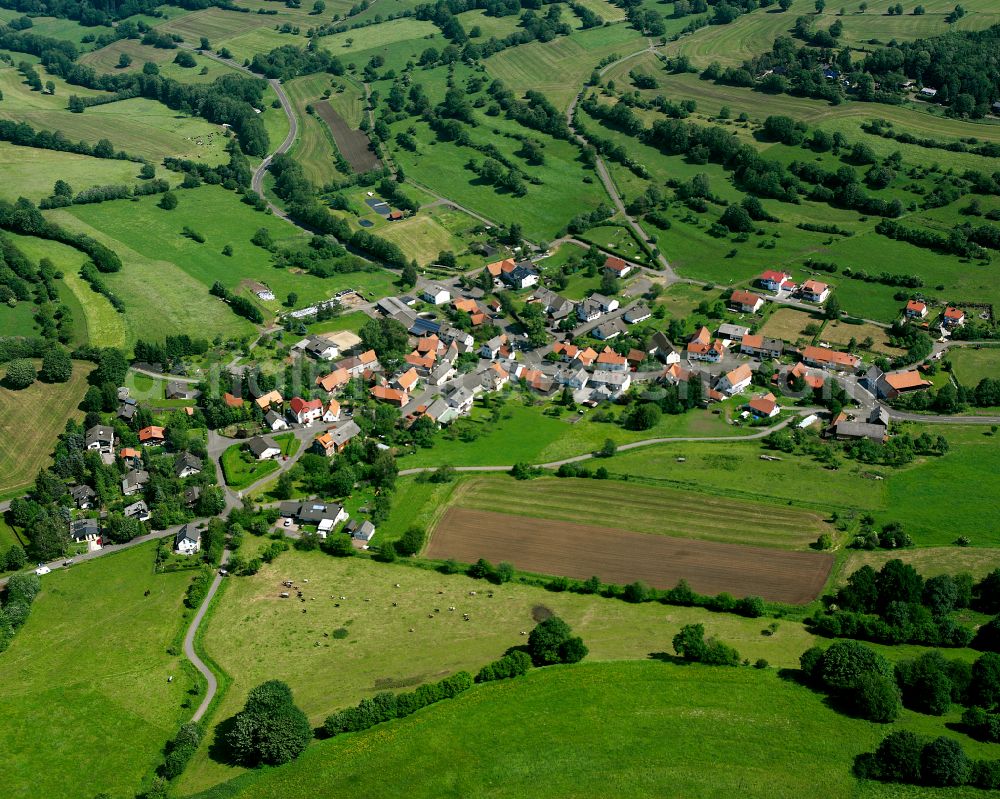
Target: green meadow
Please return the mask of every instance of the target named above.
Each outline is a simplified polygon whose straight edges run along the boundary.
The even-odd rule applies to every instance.
[[[183,614],[182,600],[191,572],[153,574],[154,545],[146,545],[46,575],[28,620],[0,660],[5,690],[0,698],[0,712],[7,721],[0,731],[0,744],[11,756],[0,774],[0,793],[8,797],[60,796],[69,799],[90,799],[103,790],[116,797],[132,796],[159,760],[164,743],[193,711],[184,707],[194,682],[183,657],[166,651],[179,643]]]

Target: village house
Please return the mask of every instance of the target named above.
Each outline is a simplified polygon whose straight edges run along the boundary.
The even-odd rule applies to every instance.
[[[916,369],[897,372],[881,374],[875,384],[878,397],[890,400],[895,399],[902,394],[924,390],[932,386],[932,383],[923,379]]]
[[[888,429],[889,421],[888,412],[883,408],[876,406],[866,419],[848,418],[846,413],[842,413],[835,419],[829,429],[828,434],[839,440],[857,440],[866,438],[877,443],[884,443],[888,438]]]
[[[680,355],[664,333],[658,332],[653,335],[651,342],[652,348],[652,353],[660,360],[668,365],[678,363],[681,357]]]
[[[577,307],[577,318],[583,322],[589,322],[594,321],[601,317],[604,312],[600,303],[596,300],[592,298],[588,298],[582,302]]]
[[[328,339],[316,336],[309,338],[304,351],[317,360],[326,361],[331,361],[339,355],[339,347]]]
[[[412,393],[417,386],[419,380],[419,376],[415,368],[411,368],[395,377],[393,382],[396,387],[407,393]]]
[[[604,269],[614,275],[615,277],[622,278],[628,275],[632,270],[632,266],[622,259],[614,256],[608,256],[604,264]]]
[[[440,387],[454,377],[457,373],[451,361],[447,360],[442,360],[430,373],[427,378],[427,382],[431,385]]]
[[[798,362],[787,371],[787,381],[790,387],[796,380],[801,379],[806,387],[810,389],[815,390],[822,388],[825,383],[825,380],[821,373],[810,372],[803,362]]]
[[[464,298],[458,298],[452,301],[452,305],[455,310],[471,314],[478,311],[478,304],[474,299]]]
[[[120,450],[118,454],[125,466],[129,468],[135,468],[142,464],[142,456],[140,451],[130,447],[125,447]]]
[[[628,367],[627,357],[620,355],[609,347],[606,347],[597,357],[595,363],[597,368],[613,371],[626,371]]]
[[[136,400],[130,397],[125,397],[121,402],[117,410],[117,417],[126,422],[131,422],[137,412],[138,408]]]
[[[753,397],[747,404],[746,408],[752,416],[759,419],[776,417],[780,412],[780,407],[777,402],[774,394],[769,393]]]
[[[743,354],[763,359],[776,359],[781,357],[784,347],[784,342],[779,339],[767,338],[759,334],[750,334],[743,337],[740,343],[740,353]]]
[[[594,364],[598,357],[598,353],[593,348],[589,346],[583,350],[579,350],[573,360],[581,364],[583,367],[588,368]]]
[[[77,543],[87,543],[99,547],[101,543],[101,531],[98,519],[85,518],[70,522],[69,529],[70,536],[73,541]]]
[[[749,328],[744,326],[727,323],[719,324],[717,332],[719,338],[733,342],[740,343],[745,336],[749,334]]]
[[[489,391],[498,391],[508,384],[510,376],[501,364],[494,362],[484,371],[482,382],[485,389]]]
[[[326,375],[316,379],[316,385],[328,393],[332,393],[346,385],[350,381],[351,377],[347,370],[343,368],[338,368]]]
[[[198,474],[202,471],[203,465],[201,460],[189,452],[181,452],[176,455],[174,462],[174,473],[177,478],[181,479]]]
[[[757,277],[756,281],[758,285],[767,290],[773,292],[786,291],[795,287],[791,280],[791,275],[783,272],[772,270],[767,270]]]
[[[562,361],[570,361],[574,359],[580,351],[578,347],[568,342],[556,341],[552,347],[552,353]]]
[[[554,375],[555,382],[560,385],[567,386],[572,389],[577,390],[585,388],[590,380],[590,375],[582,368],[576,368],[569,366],[567,367],[559,368]]]
[[[113,452],[115,436],[113,428],[102,425],[95,425],[87,430],[85,434],[85,447],[89,450],[95,450],[100,452],[109,454]]]
[[[501,351],[505,349],[508,342],[507,334],[500,334],[481,344],[479,351],[480,356],[485,359],[493,360],[500,356]]]
[[[461,415],[467,415],[471,410],[477,393],[473,390],[464,386],[457,386],[444,394],[443,398],[448,405]]]
[[[336,364],[337,370],[342,369],[346,371],[350,377],[361,376],[367,371],[376,371],[379,367],[379,363],[374,350],[367,350],[356,356],[349,357],[342,360]]]
[[[137,469],[130,469],[124,476],[121,482],[121,488],[123,495],[130,496],[140,491],[149,481],[150,477],[148,471]]]
[[[739,393],[746,389],[750,384],[752,380],[752,370],[748,364],[744,363],[734,369],[728,372],[721,377],[716,385],[716,390],[722,393],[732,395]]]
[[[174,549],[178,554],[191,555],[198,553],[201,548],[201,532],[191,524],[185,524],[176,533],[174,539]]]
[[[192,509],[197,503],[201,496],[202,491],[200,486],[194,485],[196,486],[190,486],[185,489],[183,495],[185,506]]]
[[[223,403],[231,408],[241,408],[245,402],[240,398],[226,391],[222,396]]]
[[[140,500],[125,506],[123,509],[123,516],[134,519],[138,521],[147,521],[150,517],[150,513],[146,501]]]
[[[339,402],[334,399],[330,399],[327,404],[323,412],[322,421],[326,423],[333,423],[340,420],[341,412],[341,407]]]
[[[830,287],[825,283],[812,279],[804,281],[800,289],[800,296],[803,300],[814,303],[820,304],[826,301],[830,294]]]
[[[409,365],[425,373],[429,372],[434,366],[436,359],[436,352],[428,352],[424,354],[415,351],[408,354],[405,358],[405,362]]]
[[[423,300],[436,306],[448,303],[451,299],[451,294],[449,290],[438,284],[431,284],[420,293]]]
[[[627,329],[620,319],[613,319],[598,326],[591,331],[591,335],[600,340],[605,341],[613,339],[622,334],[627,332]]]
[[[926,317],[928,312],[928,308],[925,302],[917,300],[909,300],[905,308],[904,314],[907,319],[922,319]]]
[[[702,326],[688,343],[686,349],[688,359],[712,362],[719,362],[724,354],[723,342],[717,339],[712,340],[711,334],[707,327]]]
[[[506,271],[510,271],[514,269],[516,264],[513,258],[507,258],[499,261],[487,264],[485,268],[488,273],[495,281],[500,279],[502,274]]]
[[[280,455],[281,450],[275,441],[269,438],[259,436],[255,436],[246,442],[247,449],[258,461],[273,459]]]
[[[381,385],[377,385],[371,388],[371,396],[377,401],[386,403],[401,408],[409,402],[409,397],[407,392]]]
[[[638,324],[651,318],[652,313],[648,306],[643,303],[637,303],[624,311],[623,318],[627,324]]]
[[[626,370],[625,372],[596,369],[590,377],[589,384],[593,387],[604,387],[607,391],[609,398],[613,399],[628,391],[631,386],[631,375]]]
[[[169,400],[190,400],[195,399],[201,394],[198,390],[194,388],[194,385],[183,381],[168,381],[165,388],[165,398]]]
[[[69,493],[75,504],[78,509],[83,510],[90,509],[93,505],[96,494],[90,486],[84,484],[71,487]]]
[[[277,390],[270,390],[255,398],[255,404],[262,410],[267,410],[276,405],[278,406],[282,405],[284,401],[282,396]]]
[[[288,417],[299,424],[309,424],[321,418],[323,413],[323,405],[320,399],[306,400],[300,397],[293,397],[289,402]]]
[[[943,326],[949,329],[965,325],[966,318],[965,311],[949,306],[943,311],[942,320]]]
[[[352,519],[345,526],[345,531],[355,540],[367,543],[371,541],[376,531],[375,527],[368,519],[361,522]]]
[[[546,288],[540,288],[535,291],[533,297],[534,301],[542,305],[545,312],[548,316],[554,320],[559,320],[568,316],[573,312],[574,305],[571,301],[552,291]]]
[[[353,438],[360,434],[361,430],[353,420],[348,421],[317,436],[313,443],[313,449],[320,454],[330,457],[335,454],[341,452]]]
[[[144,446],[158,446],[163,444],[165,440],[164,428],[157,426],[148,426],[139,430],[137,434],[140,442]]]
[[[730,306],[736,311],[744,313],[756,313],[764,306],[764,299],[758,295],[745,290],[737,290],[732,292],[729,302]]]
[[[514,289],[525,289],[538,284],[539,280],[539,274],[533,267],[530,261],[525,261],[517,264],[512,270],[502,272],[501,279],[504,283]]]
[[[802,349],[801,356],[803,362],[807,365],[822,368],[832,369],[840,371],[847,370],[856,371],[861,364],[861,359],[851,354],[817,346],[807,346]]]
[[[287,430],[289,426],[288,423],[283,416],[274,410],[268,410],[264,416],[265,425],[273,432],[284,430]]]

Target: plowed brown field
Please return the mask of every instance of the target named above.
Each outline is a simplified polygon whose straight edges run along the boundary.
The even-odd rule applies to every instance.
[[[372,170],[381,166],[379,159],[370,149],[370,141],[364,132],[351,129],[343,118],[336,113],[328,102],[320,101],[313,104],[320,117],[328,126],[341,153],[355,171],[360,173]]]
[[[520,570],[585,579],[595,574],[604,582],[620,584],[641,581],[660,589],[671,588],[684,578],[697,593],[712,595],[725,591],[735,596],[758,595],[767,600],[800,605],[815,599],[825,583],[833,563],[832,555],[812,552],[795,552],[645,534],[616,528],[539,519],[457,507],[449,508],[434,529],[425,555],[437,559],[451,558],[470,563],[482,557],[494,563],[508,561]]]

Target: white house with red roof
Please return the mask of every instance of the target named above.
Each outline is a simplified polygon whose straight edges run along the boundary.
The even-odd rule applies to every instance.
[[[622,259],[614,256],[608,256],[604,264],[604,268],[613,274],[617,277],[624,277],[632,271],[632,266]]]
[[[964,311],[950,306],[948,306],[943,313],[942,322],[945,327],[950,328],[958,327],[965,324],[966,318]]]
[[[830,288],[828,284],[815,280],[811,279],[804,282],[800,289],[800,295],[803,300],[815,303],[824,303],[830,294]]]
[[[755,313],[763,307],[764,301],[762,297],[752,292],[744,290],[737,290],[732,293],[729,301],[731,306],[736,310],[745,313]]]
[[[909,319],[922,319],[927,316],[928,310],[926,303],[918,300],[910,300],[906,305],[904,313],[905,317]]]
[[[785,289],[786,284],[794,285],[791,281],[791,275],[781,271],[771,270],[767,270],[757,277],[756,282],[763,288],[770,291],[777,292]]]
[[[321,400],[317,399],[311,400],[306,400],[300,397],[293,397],[289,402],[288,415],[296,422],[300,424],[308,424],[321,418],[324,412],[323,404]]]
[[[748,364],[742,364],[721,377],[716,385],[716,390],[723,393],[731,395],[739,393],[747,388],[750,384],[752,380],[752,370]]]

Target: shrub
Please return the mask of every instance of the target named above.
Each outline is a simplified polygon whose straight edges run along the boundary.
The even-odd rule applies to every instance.
[[[538,623],[529,635],[528,644],[528,651],[535,666],[542,666],[560,663],[573,663],[583,659],[588,651],[581,638],[572,636],[572,631],[568,624],[556,615]]]
[[[475,682],[479,683],[516,677],[525,674],[532,666],[531,657],[526,653],[520,650],[514,650],[503,657],[483,667],[475,677]]]

